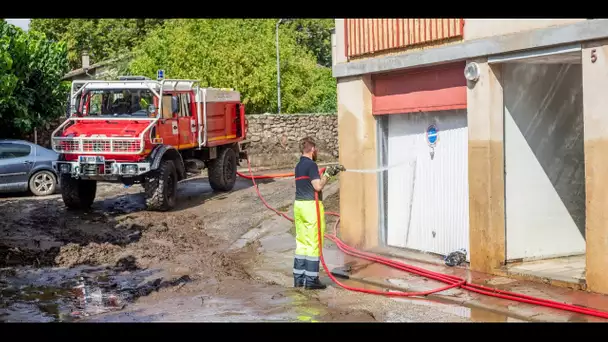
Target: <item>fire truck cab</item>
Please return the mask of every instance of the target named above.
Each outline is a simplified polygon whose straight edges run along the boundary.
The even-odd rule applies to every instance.
[[[73,209],[88,209],[94,201],[98,181],[111,182],[120,182],[126,185],[142,184],[145,192],[146,204],[149,210],[167,211],[176,205],[177,183],[191,176],[199,175],[204,168],[208,168],[208,177],[211,188],[215,191],[230,191],[236,182],[236,169],[239,162],[247,158],[245,141],[247,128],[244,105],[240,101],[240,93],[231,89],[201,88],[197,80],[176,80],[168,79],[157,81],[138,76],[120,78],[116,81],[80,80],[72,82],[67,119],[52,134],[52,148],[61,155],[53,165],[59,174],[63,200],[67,207]]]

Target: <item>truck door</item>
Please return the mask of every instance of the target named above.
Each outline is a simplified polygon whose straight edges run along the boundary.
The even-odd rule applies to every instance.
[[[197,146],[197,141],[196,137],[197,129],[195,111],[191,110],[195,101],[191,92],[186,92],[178,94],[179,108],[178,116],[179,128],[179,148],[182,149],[191,148]]]
[[[227,139],[232,139],[237,138],[237,105],[232,103],[226,106],[226,133]]]
[[[163,139],[163,144],[169,145],[173,146],[177,148],[179,145],[179,129],[178,120],[176,114],[172,112],[172,94],[163,94],[162,107],[162,116],[157,125],[157,135]]]

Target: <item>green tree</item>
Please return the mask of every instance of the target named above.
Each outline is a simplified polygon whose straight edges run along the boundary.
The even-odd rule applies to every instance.
[[[285,23],[288,27],[296,32],[296,39],[297,43],[311,50],[317,58],[317,63],[326,67],[331,67],[332,61],[331,31],[335,25],[335,19],[291,19]]]
[[[45,33],[50,40],[66,42],[70,67],[74,69],[81,67],[81,55],[85,50],[89,53],[92,64],[129,52],[146,38],[147,34],[156,28],[161,27],[164,21],[163,19],[33,19],[30,24],[30,31]]]
[[[25,32],[19,28],[2,21],[0,25],[0,137],[17,137],[25,133],[29,133],[34,128],[62,115],[65,111],[68,85],[61,82],[61,78],[68,70],[67,52],[65,44],[52,42],[46,39],[45,35],[37,32]]]
[[[153,32],[146,39],[135,51],[135,56],[130,66],[131,73],[155,77],[157,69],[164,69],[168,78],[200,79],[203,86],[235,88],[240,91],[248,113],[277,112],[277,88],[275,34],[276,20],[246,19],[176,19],[166,21],[163,28]],[[334,112],[336,107],[336,83],[331,73],[331,69],[318,64],[315,54],[309,49],[298,44],[298,34],[296,30],[285,29],[280,31],[281,81],[282,111],[287,113],[310,112]]]

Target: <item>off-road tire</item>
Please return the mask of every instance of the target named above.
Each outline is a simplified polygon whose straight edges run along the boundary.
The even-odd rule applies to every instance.
[[[171,160],[163,160],[160,165],[159,169],[153,171],[150,175],[145,178],[144,186],[147,210],[158,211],[166,211],[170,210],[175,206],[177,198],[177,184],[178,180],[176,168],[174,162]]]
[[[220,151],[218,158],[215,159],[209,162],[208,173],[208,177],[211,188],[215,191],[229,191],[233,189],[236,181],[237,160],[235,151],[231,148],[225,148]]]
[[[67,174],[62,174],[60,180],[61,191],[64,204],[70,209],[81,210],[89,209],[93,203],[96,195],[97,181],[89,180],[76,179]]]
[[[35,173],[30,177],[29,184],[29,188],[30,192],[36,196],[46,196],[54,194],[56,189],[57,181],[56,176],[51,172],[46,170],[42,170]]]

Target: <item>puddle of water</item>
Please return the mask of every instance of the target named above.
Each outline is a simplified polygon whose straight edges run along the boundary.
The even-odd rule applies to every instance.
[[[189,281],[188,276],[166,281],[157,274],[158,270],[139,270],[128,272],[113,268],[93,267],[82,266],[69,269],[57,268],[43,268],[39,269],[27,268],[16,269],[12,272],[3,272],[0,278],[0,322],[55,322],[70,321],[87,316],[100,314],[105,312],[120,310],[141,296],[145,296],[164,287],[176,286]]]
[[[140,211],[145,209],[145,201],[143,195],[139,194],[126,194],[113,199],[107,199],[102,202],[103,212],[108,214],[113,215],[127,214]]]
[[[61,300],[63,298],[68,298],[70,294],[68,289],[53,287],[31,286],[21,286],[12,288],[4,288],[0,289],[0,321],[14,321],[49,322],[61,320],[62,312],[69,310]]]
[[[24,268],[0,275],[0,322],[66,322],[78,320],[109,322],[107,321],[134,322],[175,321],[197,322],[204,321],[230,322],[235,321],[269,321],[314,322],[337,319],[341,320],[348,319],[350,316],[334,312],[295,289],[277,292],[276,288],[261,285],[252,287],[248,286],[246,292],[242,292],[236,297],[186,297],[177,293],[167,300],[142,301],[134,302],[138,297],[147,295],[163,287],[176,286],[189,280],[180,278],[164,282],[157,270],[118,271],[110,268],[81,266],[70,269],[48,268],[44,269]],[[83,298],[82,287],[78,287],[83,281],[87,300]],[[108,303],[113,296],[118,303]]]
[[[154,322],[158,321],[189,322],[241,322],[245,321],[268,322],[317,322],[322,321],[324,316],[328,314],[328,309],[295,290],[283,291],[277,294],[269,295],[271,289],[265,288],[253,288],[249,293],[238,298],[221,296],[216,297],[202,296],[187,297],[183,296],[168,299],[148,304],[141,303],[128,311],[104,314],[86,319],[91,322]]]

